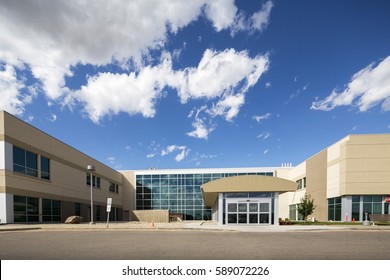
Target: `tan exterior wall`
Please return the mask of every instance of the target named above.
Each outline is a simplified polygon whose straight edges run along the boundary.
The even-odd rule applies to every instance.
[[[132,215],[132,211],[136,209],[136,185],[134,177],[134,171],[119,171],[122,173],[123,177],[123,188],[122,203],[124,211],[126,211],[126,212],[128,216],[124,219],[127,220],[134,220],[136,216]]]
[[[317,219],[322,221],[327,220],[327,196],[326,192],[327,188],[327,152],[328,151],[324,150],[317,154],[306,161],[306,168],[307,186],[306,191],[309,196],[313,199],[316,207],[311,217],[315,217]]]
[[[381,135],[351,135],[348,141],[341,145],[340,182],[340,195],[350,195],[359,194],[363,195],[380,194],[390,194],[390,134],[383,134]]]

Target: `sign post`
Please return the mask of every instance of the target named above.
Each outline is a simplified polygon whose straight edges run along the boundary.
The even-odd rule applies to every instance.
[[[107,215],[107,221],[106,226],[108,229],[109,218],[111,210],[112,200],[112,198],[107,198],[107,211],[106,209]]]

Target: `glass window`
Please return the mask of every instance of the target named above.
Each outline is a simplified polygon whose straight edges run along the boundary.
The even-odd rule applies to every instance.
[[[373,207],[372,208],[373,214],[382,214],[382,203],[373,203]]]
[[[21,166],[25,166],[25,150],[17,147],[15,146],[13,146],[13,163]]]
[[[20,173],[31,176],[36,177],[38,176],[37,163],[37,154],[33,153],[17,147],[13,145],[13,171],[19,173]]]
[[[372,202],[372,196],[366,195],[367,196],[363,196],[363,202]]]
[[[50,180],[50,160],[48,158],[41,156],[41,176],[39,176],[43,179]]]
[[[57,222],[61,221],[61,201],[48,199],[42,199],[42,215],[43,213],[42,218],[43,222]]]
[[[337,221],[341,221],[341,197],[335,197],[337,198],[332,198],[328,199],[328,220]]]
[[[352,205],[352,217],[350,217],[356,221],[359,221],[360,219],[360,203],[353,202]]]
[[[237,203],[228,203],[228,212],[237,212]]]
[[[87,173],[86,176],[86,182],[87,186],[90,186],[91,184],[91,179],[90,181],[91,177],[90,179],[90,174]]]
[[[116,184],[112,182],[108,183],[110,184],[109,187],[109,191],[113,193],[117,193],[119,192],[119,188],[118,184]],[[137,192],[140,193],[142,189],[143,188],[137,188]],[[139,189],[141,190],[138,190]]]
[[[81,204],[79,203],[75,203],[75,215],[77,216],[81,216]]]
[[[97,188],[100,188],[101,186],[101,179],[102,178],[98,177],[96,179],[96,184]]]
[[[355,203],[359,203],[360,201],[360,196],[352,196],[352,202]]]
[[[39,200],[38,198],[22,196],[16,196],[15,194],[14,199],[14,221],[15,223],[22,222],[39,222]]]

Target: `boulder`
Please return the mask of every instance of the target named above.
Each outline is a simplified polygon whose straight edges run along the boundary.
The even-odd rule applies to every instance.
[[[66,225],[67,224],[78,224],[82,222],[83,221],[83,217],[79,216],[71,216],[69,217],[65,220]]]

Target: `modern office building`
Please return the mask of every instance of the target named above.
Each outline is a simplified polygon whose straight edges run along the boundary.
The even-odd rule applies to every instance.
[[[363,221],[366,213],[389,214],[390,192],[390,134],[354,135],[348,136],[294,167],[288,164],[277,167],[190,169],[165,170],[161,169],[117,171],[9,114],[0,110],[0,223],[62,222],[70,215],[81,215],[87,223],[91,220],[91,212],[94,221],[105,221],[107,217],[106,206],[107,198],[112,198],[110,220],[128,221],[137,219],[136,212],[151,213],[155,211],[166,211],[184,220],[215,220],[218,224],[261,225],[278,225],[278,218],[300,219],[296,207],[306,193],[314,199],[316,207],[310,218],[314,217],[318,220],[349,221]],[[87,169],[88,164],[96,167],[92,175]],[[91,209],[91,190],[93,196]]]
[[[87,165],[93,165],[97,168],[92,178],[94,221],[106,221],[106,208],[107,196],[112,198],[111,220],[118,220],[129,219],[129,210],[134,202],[131,187],[120,173],[58,140],[9,114],[3,111],[0,114],[0,218],[2,223],[35,222],[60,222],[72,215],[81,215],[86,221],[90,221],[90,205],[91,178],[87,170]]]
[[[350,135],[318,153],[290,170],[287,177],[291,180],[298,182],[297,191],[283,194],[280,199],[281,210],[280,215],[294,220],[298,219],[297,205],[307,192],[314,200],[316,207],[312,216],[319,220],[346,221],[364,221],[365,213],[372,214],[389,214],[390,192],[390,134],[372,134],[370,135]]]
[[[266,167],[268,168],[244,168],[210,169],[156,170],[134,171],[136,182],[136,210],[168,209],[173,213],[180,214],[183,220],[214,220],[222,224],[261,224],[272,225],[278,223],[279,199],[279,193],[296,190],[295,182],[274,177],[276,168]]]

